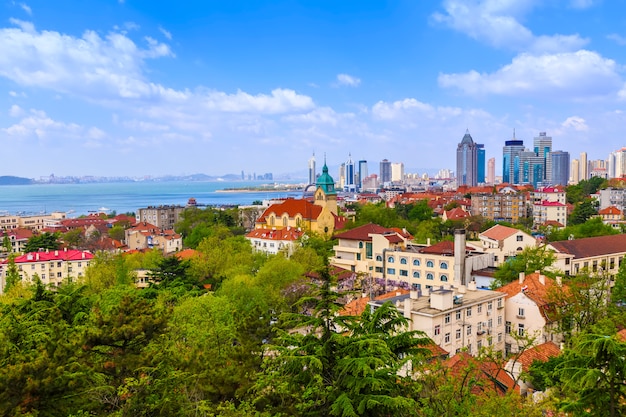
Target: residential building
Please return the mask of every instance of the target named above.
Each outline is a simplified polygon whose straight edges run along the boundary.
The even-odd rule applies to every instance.
[[[290,256],[298,245],[298,241],[302,238],[304,231],[301,229],[289,227],[272,230],[264,228],[254,229],[245,235],[250,242],[255,250],[260,252],[264,252],[268,254],[278,254],[279,252],[283,252]]]
[[[74,282],[84,275],[85,271],[93,257],[92,253],[85,251],[64,249],[63,250],[31,252],[16,257],[14,261],[18,269],[21,281],[30,283],[34,281],[36,276],[40,279],[43,284],[51,288],[57,288],[65,282]],[[0,292],[2,292],[6,284],[8,260],[5,260],[0,263]]]
[[[457,282],[465,285],[468,281],[472,271],[493,266],[493,255],[485,253],[466,246],[465,230],[455,230],[455,242],[446,241],[426,246],[412,244],[410,235],[404,231],[385,228],[373,224],[369,224],[335,235],[339,243],[333,247],[335,254],[330,260],[331,264],[363,274],[371,275],[374,280],[385,288],[410,288],[419,290]]]
[[[491,157],[488,161],[487,166],[487,181],[486,179],[487,184],[495,184],[495,158]]]
[[[504,305],[505,294],[497,291],[485,290],[479,290],[473,281],[467,285],[439,286],[431,289],[413,290],[408,294],[400,295],[389,300],[410,320],[410,330],[422,331],[439,346],[453,355],[463,350],[472,355],[477,355],[482,348],[489,348],[497,352],[504,352],[504,334],[505,330]],[[375,308],[383,304],[384,300],[374,300],[369,303]]]
[[[574,159],[571,163],[570,176],[570,184],[578,184],[580,181],[580,162],[578,159]]]
[[[59,221],[66,218],[66,213],[60,212],[54,212],[49,214],[33,215],[27,215],[23,216],[19,215],[0,215],[0,230],[4,230],[20,228],[26,228],[35,231],[40,231],[55,224]]]
[[[533,217],[533,223],[535,227],[547,224],[554,224],[558,223],[563,228],[567,225],[567,216],[566,193],[564,189],[559,187],[540,187],[531,193],[531,197]]]
[[[626,146],[609,154],[608,161],[608,178],[622,178],[626,177]]]
[[[497,291],[505,294],[506,298],[504,315],[506,322],[505,326],[506,342],[505,353],[518,352],[521,346],[528,346],[528,342],[532,341],[531,345],[536,345],[550,341],[558,344],[564,339],[550,302],[550,292],[555,291],[562,291],[562,285],[561,280],[558,276],[556,280],[536,272],[527,275],[520,272],[519,279],[497,289]]]
[[[513,257],[519,254],[527,247],[537,247],[537,242],[536,238],[521,230],[501,225],[496,225],[479,234],[479,239],[482,245],[483,251],[494,255],[494,266],[498,266],[505,262],[509,257]]]
[[[396,183],[400,183],[404,181],[404,163],[400,162],[398,163],[391,163],[391,182]]]
[[[472,215],[480,215],[488,219],[496,221],[504,221],[512,223],[517,223],[520,219],[528,217],[528,206],[526,194],[509,187],[505,187],[496,193],[482,193],[472,194],[472,206],[471,211]]]
[[[467,130],[461,141],[457,146],[456,167],[457,186],[464,185],[473,186],[477,186],[478,168],[478,149],[476,144],[473,140],[468,130]]]
[[[136,213],[136,222],[137,224],[145,222],[153,225],[161,229],[174,229],[174,225],[180,220],[182,212],[186,209],[182,206],[166,205],[160,206],[150,206],[146,208],[139,208]]]
[[[587,153],[585,152],[581,152],[580,157],[580,163],[579,167],[580,171],[580,175],[579,176],[580,180],[586,180],[589,178],[588,173],[588,166]]]
[[[626,254],[626,234],[611,235],[552,242],[547,244],[547,248],[555,252],[556,260],[552,267],[557,271],[562,271],[567,275],[576,275],[584,269],[594,273],[604,272],[613,277],[618,271],[623,259]]]
[[[4,236],[8,236],[11,246],[9,253],[22,253],[27,242],[33,236],[33,232],[31,229],[21,228],[16,228],[14,229],[0,230],[0,246],[3,245]],[[1,251],[5,251],[2,248]]]
[[[125,241],[129,250],[142,250],[158,248],[166,255],[182,250],[182,236],[178,234],[172,229],[162,229],[152,224],[145,222],[141,222],[125,230]]]
[[[609,206],[609,207],[599,210],[598,215],[602,220],[604,224],[610,225],[616,229],[620,229],[621,230],[623,226],[626,226],[626,222],[624,220],[623,212],[614,206]]]
[[[570,157],[568,152],[562,151],[553,151],[550,153],[551,167],[551,176],[548,182],[553,185],[567,186],[570,176]]]
[[[626,211],[626,189],[622,188],[616,188],[608,187],[610,188],[603,189],[599,191],[600,199],[600,209],[604,209],[613,206],[624,212]]]

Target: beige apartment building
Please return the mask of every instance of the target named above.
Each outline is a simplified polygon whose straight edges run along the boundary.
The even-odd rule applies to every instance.
[[[86,269],[93,258],[93,254],[87,251],[75,250],[69,250],[64,250],[46,251],[32,252],[16,257],[14,261],[18,269],[21,280],[28,283],[33,282],[35,275],[39,277],[43,284],[51,288],[55,288],[59,286],[64,282],[72,282],[77,280],[84,275]],[[0,263],[0,293],[4,290],[6,283],[8,260],[5,260]]]
[[[617,273],[619,268],[626,253],[626,234],[611,235],[551,242],[547,245],[547,248],[554,251],[556,258],[553,268],[559,271],[563,271],[567,275],[575,275],[585,269],[592,273],[597,273],[601,271],[613,276]]]
[[[185,207],[168,205],[163,205],[161,206],[150,206],[146,208],[139,208],[136,213],[136,223],[142,223],[144,222],[152,224],[161,229],[174,229],[174,225],[179,221],[182,213],[185,209]]]
[[[7,230],[21,228],[26,228],[35,231],[39,231],[47,227],[51,227],[60,221],[66,218],[66,213],[60,212],[54,212],[49,214],[33,215],[20,216],[18,215],[0,215],[0,229]]]
[[[474,281],[467,286],[462,285],[454,286],[446,285],[420,291],[412,291],[407,295],[402,295],[386,300],[371,300],[370,305],[377,307],[386,301],[390,301],[410,320],[410,330],[422,331],[439,346],[452,355],[464,350],[473,355],[477,355],[482,348],[490,348],[499,352],[504,352],[504,301],[505,295],[501,292],[477,289]]]
[[[517,223],[522,218],[528,217],[528,204],[526,194],[509,188],[504,188],[497,193],[485,193],[473,194],[471,198],[472,202],[471,215],[479,215],[491,220],[498,221],[506,221],[512,223]]]
[[[147,223],[139,223],[134,226],[125,230],[125,241],[129,250],[160,249],[164,255],[167,255],[182,250],[182,236],[171,229],[167,230],[161,229],[154,225]]]
[[[504,262],[510,257],[514,257],[521,252],[527,247],[536,247],[537,243],[536,239],[531,235],[521,230],[501,225],[496,225],[479,234],[479,237],[483,250],[494,255],[494,266],[498,266]]]

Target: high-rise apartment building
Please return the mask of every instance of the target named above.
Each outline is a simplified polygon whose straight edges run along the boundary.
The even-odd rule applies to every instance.
[[[503,177],[502,179],[503,183],[516,184],[521,183],[522,168],[521,165],[521,153],[525,151],[523,141],[515,138],[515,132],[512,140],[505,141],[505,145],[503,148]]]
[[[488,160],[487,165],[487,183],[490,184],[494,184],[495,182],[495,158],[493,157]]]
[[[385,184],[386,183],[391,182],[391,163],[387,159],[383,159],[380,163],[380,180],[381,184]]]
[[[309,160],[308,163],[308,184],[315,184],[316,182],[316,164],[315,155],[314,152],[312,156]]]
[[[567,186],[569,178],[570,160],[569,153],[564,151],[550,151],[551,169],[551,174],[550,181],[551,185],[556,185]]]
[[[457,186],[465,185],[472,186],[477,186],[478,168],[478,149],[477,145],[473,140],[468,129],[457,147],[457,168],[456,170]]]
[[[570,174],[570,184],[578,184],[580,181],[580,169],[579,167],[580,163],[578,159],[574,159],[571,163]]]
[[[391,181],[394,182],[402,182],[404,179],[404,164],[401,162],[397,163],[391,163]]]
[[[622,178],[626,176],[626,147],[618,150],[609,154],[607,166],[608,176],[610,178]]]
[[[585,152],[581,152],[580,157],[580,163],[579,167],[580,171],[580,180],[587,180],[588,178],[588,168],[587,153]]]

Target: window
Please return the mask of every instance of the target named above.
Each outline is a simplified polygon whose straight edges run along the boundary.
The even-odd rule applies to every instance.
[[[372,243],[370,242],[366,242],[365,246],[366,252],[366,258],[368,259],[372,259]]]
[[[395,275],[396,271],[395,273],[395,268],[387,268],[387,274],[391,275]]]
[[[31,266],[31,270],[35,270],[35,264],[32,264]]]
[[[499,343],[502,342],[502,333],[498,333],[498,341]]]
[[[434,267],[434,262],[429,260],[429,261],[426,262],[426,266],[430,268]]]
[[[502,325],[502,321],[503,321],[502,315],[499,315],[497,320],[498,326],[501,326]]]
[[[360,261],[361,259],[361,254],[359,253],[356,254],[357,261]]]
[[[413,261],[413,265],[416,266],[420,266],[420,260],[418,259],[414,259]]]
[[[57,262],[57,267],[61,267],[62,265],[62,263],[61,262]]]
[[[493,321],[494,320],[490,319],[489,318],[487,327],[490,329],[493,327]]]
[[[451,343],[450,342],[450,333],[446,333],[444,337],[444,342],[447,344]]]
[[[389,256],[387,260],[388,263],[394,263],[395,261],[393,256]]]
[[[462,335],[462,333],[461,329],[457,329],[456,332],[456,340],[461,339]]]
[[[479,315],[482,311],[482,304],[479,304],[477,307],[477,312]]]
[[[449,324],[451,319],[451,315],[449,313],[444,316],[444,322],[445,324]]]
[[[498,299],[497,304],[497,308],[500,309],[503,307],[502,302],[503,301],[500,297],[500,299]]]
[[[288,219],[287,217],[283,217],[282,221],[283,225],[283,227],[287,227],[288,225]]]
[[[523,235],[518,235],[517,237],[516,235],[516,240],[519,242],[523,241]]]
[[[400,270],[399,273],[400,276],[408,277],[408,270]]]
[[[472,313],[472,308],[470,307],[469,306],[466,310],[466,317],[471,317]]]
[[[524,336],[524,324],[518,324],[518,335],[520,336]]]
[[[401,258],[400,261],[401,264],[406,265],[407,263],[407,259],[405,258]]]
[[[376,261],[381,262],[382,262],[382,257],[381,255],[377,255],[376,257]]]
[[[455,314],[455,318],[456,320],[460,320],[461,318],[461,311],[459,310],[457,310]]]
[[[414,271],[413,273],[413,277],[416,278],[420,278],[420,274],[419,271]]]
[[[440,265],[440,269],[448,269],[448,265],[447,262],[441,262]]]
[[[440,279],[442,282],[446,282],[448,281],[448,277],[446,275],[442,275],[441,274]]]
[[[477,343],[477,348],[479,351],[482,347],[482,340],[478,340]]]
[[[436,325],[434,328],[434,334],[435,336],[440,335],[441,330],[441,326],[440,325]]]
[[[466,334],[469,336],[471,335],[472,327],[471,325],[468,325],[466,330]]]
[[[58,278],[61,278],[62,277],[62,273],[60,272],[58,272],[57,275]]]
[[[384,272],[383,271],[383,268],[381,267],[375,267],[375,272],[380,273]]]
[[[42,280],[45,280],[46,278],[46,274],[42,274],[41,276]]]
[[[517,317],[520,318],[524,318],[525,316],[525,312],[524,308],[519,307],[521,308],[518,309],[518,313]]]
[[[426,275],[427,280],[432,280],[434,279],[434,275],[431,273],[427,273],[427,277]]]
[[[363,243],[364,242],[360,241],[358,246],[360,250],[361,249],[363,248]]]
[[[78,267],[82,267],[82,262],[78,262]]]
[[[506,321],[505,326],[505,332],[506,334],[510,334],[511,332],[511,323],[510,321]]]

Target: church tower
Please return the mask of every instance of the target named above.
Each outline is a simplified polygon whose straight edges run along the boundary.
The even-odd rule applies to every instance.
[[[335,189],[335,183],[333,178],[328,173],[328,168],[325,160],[323,165],[322,174],[317,178],[315,195],[314,198],[314,204],[320,206],[327,208],[333,214],[337,215],[338,211],[337,206],[337,193]]]

